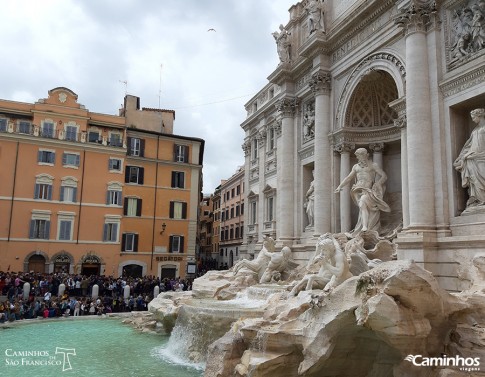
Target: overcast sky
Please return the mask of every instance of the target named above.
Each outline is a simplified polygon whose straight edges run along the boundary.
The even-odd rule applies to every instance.
[[[220,180],[229,178],[245,160],[241,147],[245,135],[239,125],[246,119],[244,104],[267,83],[267,77],[278,65],[275,41],[270,33],[289,21],[288,9],[296,0],[39,0],[0,1],[0,33],[2,52],[0,62],[0,98],[25,102],[34,102],[41,98],[46,98],[48,90],[61,86],[71,89],[78,95],[78,102],[93,112],[117,114],[125,94],[125,84],[121,81],[127,81],[127,93],[141,97],[141,107],[162,108],[176,111],[174,134],[201,138],[206,141],[204,159],[204,193],[210,193],[220,184]]]

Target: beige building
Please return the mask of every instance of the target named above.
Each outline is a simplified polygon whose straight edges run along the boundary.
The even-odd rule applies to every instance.
[[[32,104],[0,100],[0,156],[2,163],[0,180],[0,270],[95,274],[119,276],[124,273],[132,275],[185,276],[188,267],[195,264],[195,248],[198,196],[201,190],[201,175],[204,140],[173,135],[174,112],[170,110],[140,109],[138,97],[127,96],[120,116],[93,113],[77,102],[77,96],[71,89],[60,87],[48,91],[48,97]]]

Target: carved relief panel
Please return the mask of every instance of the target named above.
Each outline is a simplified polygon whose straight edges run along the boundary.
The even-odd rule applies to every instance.
[[[467,0],[463,1],[454,1],[450,7],[446,10],[445,17],[446,53],[447,66],[449,70],[453,69],[471,60],[485,55],[485,0]]]
[[[302,123],[303,143],[314,139],[315,131],[315,107],[314,100],[308,102],[303,105]]]

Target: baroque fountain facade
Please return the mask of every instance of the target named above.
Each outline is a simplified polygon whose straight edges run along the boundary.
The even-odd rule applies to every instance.
[[[241,125],[246,135],[244,143],[246,182],[245,238],[242,253],[245,258],[228,271],[210,272],[194,282],[192,293],[161,294],[149,307],[168,332],[192,327],[197,335],[184,347],[190,358],[207,360],[205,376],[467,376],[485,373],[485,131],[485,1],[481,0],[373,0],[304,0],[289,8],[290,20],[273,33],[280,63],[268,77],[269,83],[246,104],[248,118]]]

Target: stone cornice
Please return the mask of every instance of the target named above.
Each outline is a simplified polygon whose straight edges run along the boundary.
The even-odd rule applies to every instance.
[[[305,146],[305,147],[298,151],[299,157],[300,155],[300,160],[304,160],[314,155],[314,144],[312,144]]]
[[[342,20],[342,22],[334,25],[328,34],[328,48],[332,53],[333,57],[331,61],[335,62],[340,60],[340,56],[335,56],[335,51],[337,51],[344,46],[350,41],[370,28],[374,32],[376,31],[374,24],[376,20],[380,19],[385,12],[395,6],[395,1],[387,0],[365,17],[358,24],[352,23],[354,26],[351,30],[339,32],[340,26],[343,30],[348,23],[348,19]],[[380,27],[384,26],[383,23]]]
[[[302,90],[308,90],[308,85],[307,85],[310,81],[312,77],[312,67],[310,66],[300,77],[296,83],[296,90],[297,92]]]
[[[283,82],[288,81],[292,81],[293,79],[292,67],[291,63],[287,62],[289,63],[281,63],[274,72],[270,74],[267,78],[270,82],[281,86]]]
[[[439,84],[440,89],[444,97],[448,97],[460,92],[466,89],[477,85],[485,82],[485,67],[482,66],[477,68],[457,77],[444,81]]]
[[[333,145],[338,145],[344,143],[366,144],[384,142],[399,140],[401,136],[401,129],[393,125],[389,125],[391,126],[370,128],[365,129],[345,128],[340,129],[330,135],[331,140]]]
[[[327,35],[321,32],[315,32],[307,39],[302,43],[298,50],[298,54],[305,57],[309,58],[313,56],[316,52],[321,53],[329,53],[328,43],[328,39]]]
[[[398,113],[398,114],[405,113],[406,107],[406,101],[405,97],[402,97],[389,103],[389,107],[390,107]]]

